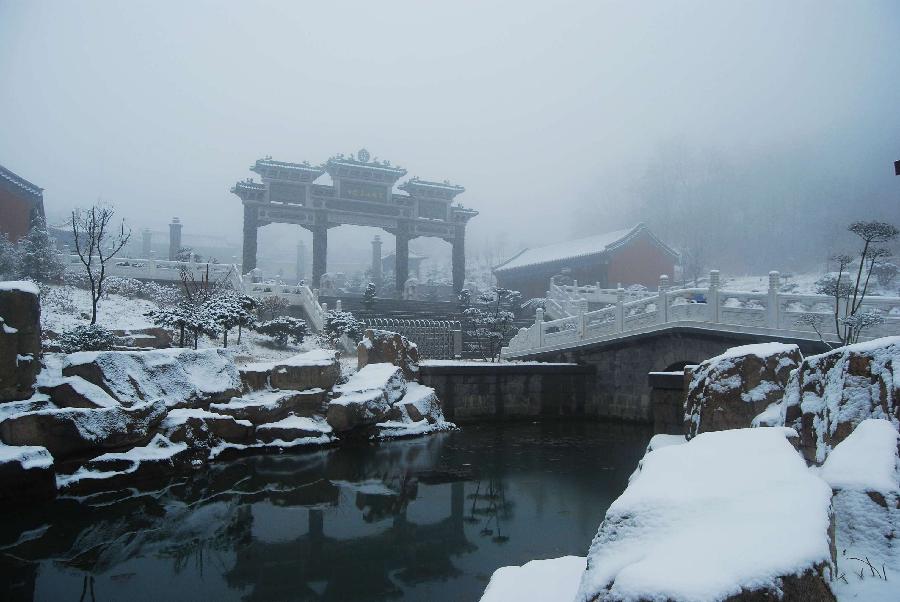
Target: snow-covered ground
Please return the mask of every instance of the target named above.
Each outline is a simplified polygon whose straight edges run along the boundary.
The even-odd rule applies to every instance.
[[[77,326],[88,324],[90,320],[91,298],[88,290],[67,285],[41,284],[41,322],[43,330],[51,330],[60,334]],[[155,302],[145,299],[128,297],[116,294],[107,294],[98,303],[98,323],[111,330],[134,330],[156,327],[146,316],[149,311],[159,308]],[[320,348],[321,344],[315,335],[308,336],[301,345],[290,344],[283,348],[274,345],[269,337],[244,329],[241,335],[241,343],[237,344],[237,329],[231,329],[228,348],[235,354],[235,359],[238,364],[254,361],[267,361],[287,358],[303,352]],[[203,336],[198,343],[198,347],[218,347],[222,345],[221,338],[213,339]],[[356,358],[343,357],[342,368],[351,371],[355,370]]]

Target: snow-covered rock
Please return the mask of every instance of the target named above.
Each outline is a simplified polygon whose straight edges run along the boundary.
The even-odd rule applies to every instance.
[[[513,566],[501,567],[494,572],[479,602],[552,602],[559,601],[568,602],[574,599],[578,589],[579,579],[585,568],[586,558],[566,555],[565,557],[541,560],[533,560],[521,566]]]
[[[40,312],[39,292],[34,283],[23,281],[0,281],[0,402],[25,399],[31,397],[37,373],[40,369],[39,361],[41,349]]]
[[[307,416],[312,416],[316,411],[320,410],[325,399],[325,391],[317,388],[304,391],[259,391],[250,393],[241,397],[236,397],[225,403],[210,404],[210,411],[231,416],[239,420],[245,420],[257,425],[278,421],[290,415]]]
[[[685,444],[664,446],[648,453],[625,491],[610,507],[591,546],[576,601],[640,601],[665,600],[669,602],[778,599],[781,591],[785,600],[834,600],[826,582],[832,561],[830,530],[830,487],[810,470],[786,438],[788,428],[735,429],[701,434]]]
[[[287,358],[270,362],[251,363],[239,368],[241,379],[248,390],[260,390],[268,388],[292,390],[305,390],[314,388],[331,389],[340,378],[341,371],[336,352],[332,350],[317,349]]]
[[[410,382],[403,397],[392,405],[385,417],[385,421],[377,423],[378,437],[383,438],[391,438],[404,437],[424,434],[441,430],[447,430],[455,428],[454,424],[445,421],[441,404],[433,388],[414,382]]]
[[[193,448],[210,449],[223,442],[236,443],[246,443],[250,441],[253,434],[253,424],[246,420],[237,420],[233,416],[216,413],[197,408],[172,409],[161,423],[159,429],[172,443],[186,443]]]
[[[865,600],[869,602],[886,602],[900,599],[900,543],[900,456],[897,451],[900,438],[894,425],[883,419],[868,419],[861,422],[852,433],[829,453],[819,472],[820,476],[832,487],[834,494],[832,501],[836,528],[836,547],[839,552],[837,573],[844,576],[833,581],[832,588],[841,600]],[[865,559],[869,559],[873,567],[869,567]]]
[[[340,396],[330,401],[327,411],[327,420],[336,433],[347,432],[358,428],[371,426],[383,420],[394,403],[403,397],[407,389],[407,384],[401,368],[388,363],[368,364],[352,376],[347,383],[335,387],[334,392]]]
[[[332,429],[322,417],[307,417],[291,415],[276,422],[259,425],[256,430],[256,435],[258,440],[265,443],[273,443],[278,441],[291,442],[299,439],[316,438],[331,435]]]
[[[785,425],[794,427],[799,433],[801,449],[808,461],[818,464],[824,462],[830,451],[854,431],[861,422],[869,418],[878,418],[890,421],[895,428],[900,428],[900,337],[887,337],[836,349],[827,353],[806,358],[792,376],[784,397]]]
[[[48,378],[38,384],[39,392],[47,394],[56,406],[63,407],[97,408],[112,407],[122,405],[100,387],[77,376],[58,378]]]
[[[59,476],[57,480],[60,490],[70,493],[84,493],[104,489],[109,489],[149,482],[157,482],[170,478],[182,470],[189,469],[192,465],[193,456],[188,445],[184,443],[174,443],[158,433],[146,446],[135,447],[125,452],[107,453],[90,460],[73,474]]]
[[[688,439],[705,432],[750,427],[754,418],[774,402],[781,400],[791,372],[803,360],[798,346],[779,343],[765,343],[730,348],[725,353],[702,362],[694,371],[688,390],[685,408],[685,434]]]
[[[16,414],[0,422],[0,440],[9,445],[43,446],[57,459],[94,450],[116,448],[137,444],[149,438],[151,429],[160,423],[166,413],[166,407],[162,400],[138,403],[131,407],[118,406],[98,409],[77,408],[48,409]]]
[[[419,374],[419,356],[417,346],[399,333],[383,330],[367,329],[357,348],[358,370],[370,364],[381,363],[389,363],[401,368],[407,381],[417,381]]]
[[[46,448],[37,446],[12,446],[0,445],[0,505],[25,503],[30,501],[52,499],[56,493],[55,475],[53,458]]]
[[[78,352],[68,355],[63,363],[62,374],[66,376],[79,376],[103,389],[113,397],[127,406],[135,401],[162,398],[168,407],[193,406],[229,399],[241,390],[240,375],[228,351],[218,348],[196,349],[174,349],[139,351]]]

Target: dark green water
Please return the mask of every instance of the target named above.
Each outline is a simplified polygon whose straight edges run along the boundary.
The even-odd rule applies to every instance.
[[[153,492],[121,491],[80,500],[62,499],[48,505],[5,514],[0,525],[0,600],[153,600],[477,600],[496,567],[569,554],[584,555],[607,507],[623,490],[649,438],[649,432],[636,426],[566,423],[467,426],[460,432],[357,448],[246,457],[216,464]]]

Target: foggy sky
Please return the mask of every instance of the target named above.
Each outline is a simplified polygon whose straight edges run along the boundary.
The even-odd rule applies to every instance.
[[[0,0],[0,163],[45,188],[45,206],[50,217],[101,199],[113,202],[133,227],[160,230],[177,214],[191,231],[240,239],[241,203],[228,190],[258,157],[317,162],[362,148],[409,169],[408,175],[463,184],[467,190],[458,200],[482,212],[470,225],[471,246],[503,236],[509,248],[622,226],[634,191],[633,182],[673,139],[681,146],[722,155],[732,162],[775,155],[855,184],[881,200],[887,218],[898,215],[900,180],[892,175],[891,162],[900,156],[900,2],[599,2],[590,0],[563,2],[186,2],[40,1]]]

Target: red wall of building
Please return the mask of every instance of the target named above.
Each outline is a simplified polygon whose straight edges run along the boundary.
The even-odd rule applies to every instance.
[[[671,283],[674,276],[675,259],[663,249],[658,246],[649,234],[643,232],[638,237],[610,253],[607,277],[609,287],[614,287],[617,283],[621,283],[625,286],[632,284],[640,284],[654,290],[659,285],[659,276],[664,274],[668,276]]]
[[[31,212],[32,204],[28,201],[16,195],[4,188],[0,187],[0,231],[7,236],[10,240],[14,242],[25,235],[29,231],[31,220]]]

